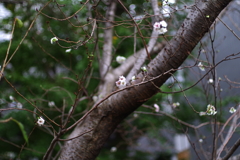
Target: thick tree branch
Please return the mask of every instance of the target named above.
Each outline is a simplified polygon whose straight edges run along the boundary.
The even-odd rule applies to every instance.
[[[100,151],[104,143],[120,122],[160,90],[156,87],[159,87],[172,75],[168,72],[174,72],[185,60],[204,35],[209,29],[211,25],[220,12],[228,5],[231,0],[216,0],[210,1],[202,2],[197,5],[192,6],[190,12],[176,35],[162,51],[158,55],[155,59],[152,60],[148,66],[148,70],[147,75],[140,73],[137,77],[136,84],[128,87],[117,93],[112,95],[96,107],[81,121],[70,135],[69,138],[77,137],[80,133],[93,129],[93,131],[85,134],[82,136],[66,143],[59,159],[62,160],[68,159],[75,160],[91,160],[96,158]],[[144,80],[149,79],[145,83],[138,84]]]

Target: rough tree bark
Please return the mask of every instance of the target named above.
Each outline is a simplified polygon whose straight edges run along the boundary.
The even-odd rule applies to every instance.
[[[72,140],[66,142],[59,158],[59,160],[64,160],[68,159],[75,160],[92,160],[96,158],[100,151],[104,143],[120,122],[146,101],[159,91],[159,87],[178,69],[204,35],[209,29],[212,24],[221,11],[232,1],[230,0],[214,0],[202,1],[198,0],[195,4],[191,6],[191,10],[175,36],[149,64],[147,74],[139,73],[137,76],[138,80],[124,89],[113,93],[98,105],[95,105],[91,112],[75,127],[74,131],[70,134],[69,138],[76,137],[82,133],[91,130],[92,131]]]

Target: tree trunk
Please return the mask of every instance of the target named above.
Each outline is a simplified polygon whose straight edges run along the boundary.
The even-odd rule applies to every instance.
[[[134,84],[127,87],[119,92],[115,92],[92,110],[75,128],[73,132],[70,134],[69,138],[78,137],[74,139],[66,142],[62,150],[59,160],[92,160],[97,157],[103,145],[119,123],[146,101],[159,91],[159,87],[172,75],[185,60],[204,35],[209,29],[212,24],[221,11],[232,1],[230,0],[210,0],[202,2],[196,0],[196,4],[191,7],[191,10],[175,36],[169,42],[166,46],[148,65],[146,74],[142,73],[138,74],[137,79]],[[90,130],[93,130],[79,137],[77,136]]]

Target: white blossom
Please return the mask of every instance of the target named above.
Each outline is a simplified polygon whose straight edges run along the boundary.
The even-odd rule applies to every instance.
[[[134,118],[137,118],[138,116],[137,112],[136,114],[135,112],[133,115]]]
[[[154,26],[153,24],[154,30],[158,32],[158,34],[165,34],[167,31],[167,23],[163,20],[159,22],[155,22]]]
[[[116,59],[116,61],[120,64],[124,63],[126,59],[125,57],[121,56],[117,56]]]
[[[166,28],[162,28],[158,30],[158,33],[161,34],[165,34],[168,30]]]
[[[9,98],[11,101],[14,101],[14,97],[10,95]]]
[[[41,117],[39,117],[37,123],[40,127],[41,126],[45,123],[45,120]]]
[[[147,71],[147,68],[144,66],[145,67],[141,67],[141,70],[145,72]]]
[[[52,37],[50,41],[51,43],[52,44],[53,44],[58,41],[58,38],[57,37],[53,37],[53,39]]]
[[[170,4],[174,4],[175,2],[175,0],[163,0],[163,1],[162,5],[163,3],[162,8],[162,15],[165,17],[170,17],[170,12],[171,14],[172,7],[170,7]]]
[[[176,102],[171,105],[175,108],[181,105],[180,104],[179,102]]]
[[[17,104],[17,108],[22,109],[22,105],[19,101]]]
[[[111,151],[110,149],[111,152],[116,152],[117,151],[117,147],[111,147]]]
[[[65,52],[67,53],[71,52],[71,49],[67,49]]]
[[[159,112],[159,108],[161,108],[156,104],[154,104],[155,112]]]
[[[54,107],[55,106],[55,102],[54,101],[50,101],[49,103],[48,101],[48,106],[50,107]]]
[[[136,80],[136,77],[134,76],[132,76],[131,80],[134,81]]]
[[[209,79],[207,83],[212,84],[214,82],[213,79]]]
[[[163,0],[163,6],[166,5],[173,4],[177,1],[173,0]]]
[[[116,86],[120,89],[124,88],[126,85],[126,78],[123,76],[119,76],[119,80],[117,81],[116,82]]]
[[[162,7],[162,15],[165,17],[170,17],[171,10],[170,12],[171,9],[169,5],[166,5]]]
[[[98,98],[98,96],[93,96],[93,98],[92,98],[94,102],[97,102]]]
[[[203,139],[199,139],[199,142],[202,143],[203,141]]]
[[[229,111],[231,113],[235,113],[236,111],[237,110],[233,107],[231,107]]]
[[[214,106],[210,104],[208,104],[206,114],[209,115],[215,115],[217,112]]]
[[[200,61],[198,65],[198,66],[201,71],[205,71],[205,69],[202,63]]]

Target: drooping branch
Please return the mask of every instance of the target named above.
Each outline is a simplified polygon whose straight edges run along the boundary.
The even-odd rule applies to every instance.
[[[59,158],[61,160],[69,159],[76,160],[91,160],[96,158],[100,151],[104,143],[120,122],[135,110],[142,104],[158,92],[160,86],[172,75],[168,72],[174,72],[183,63],[190,53],[208,30],[218,15],[232,0],[215,0],[213,1],[199,2],[198,4],[191,7],[191,11],[178,31],[176,35],[162,51],[149,63],[147,75],[141,73],[137,76],[139,79],[135,81],[135,85],[132,85],[112,95],[93,109],[86,117],[86,118],[81,121],[70,135],[69,138],[73,138],[76,137],[83,132],[93,129],[91,132],[87,133],[82,136],[67,142],[66,143]]]

